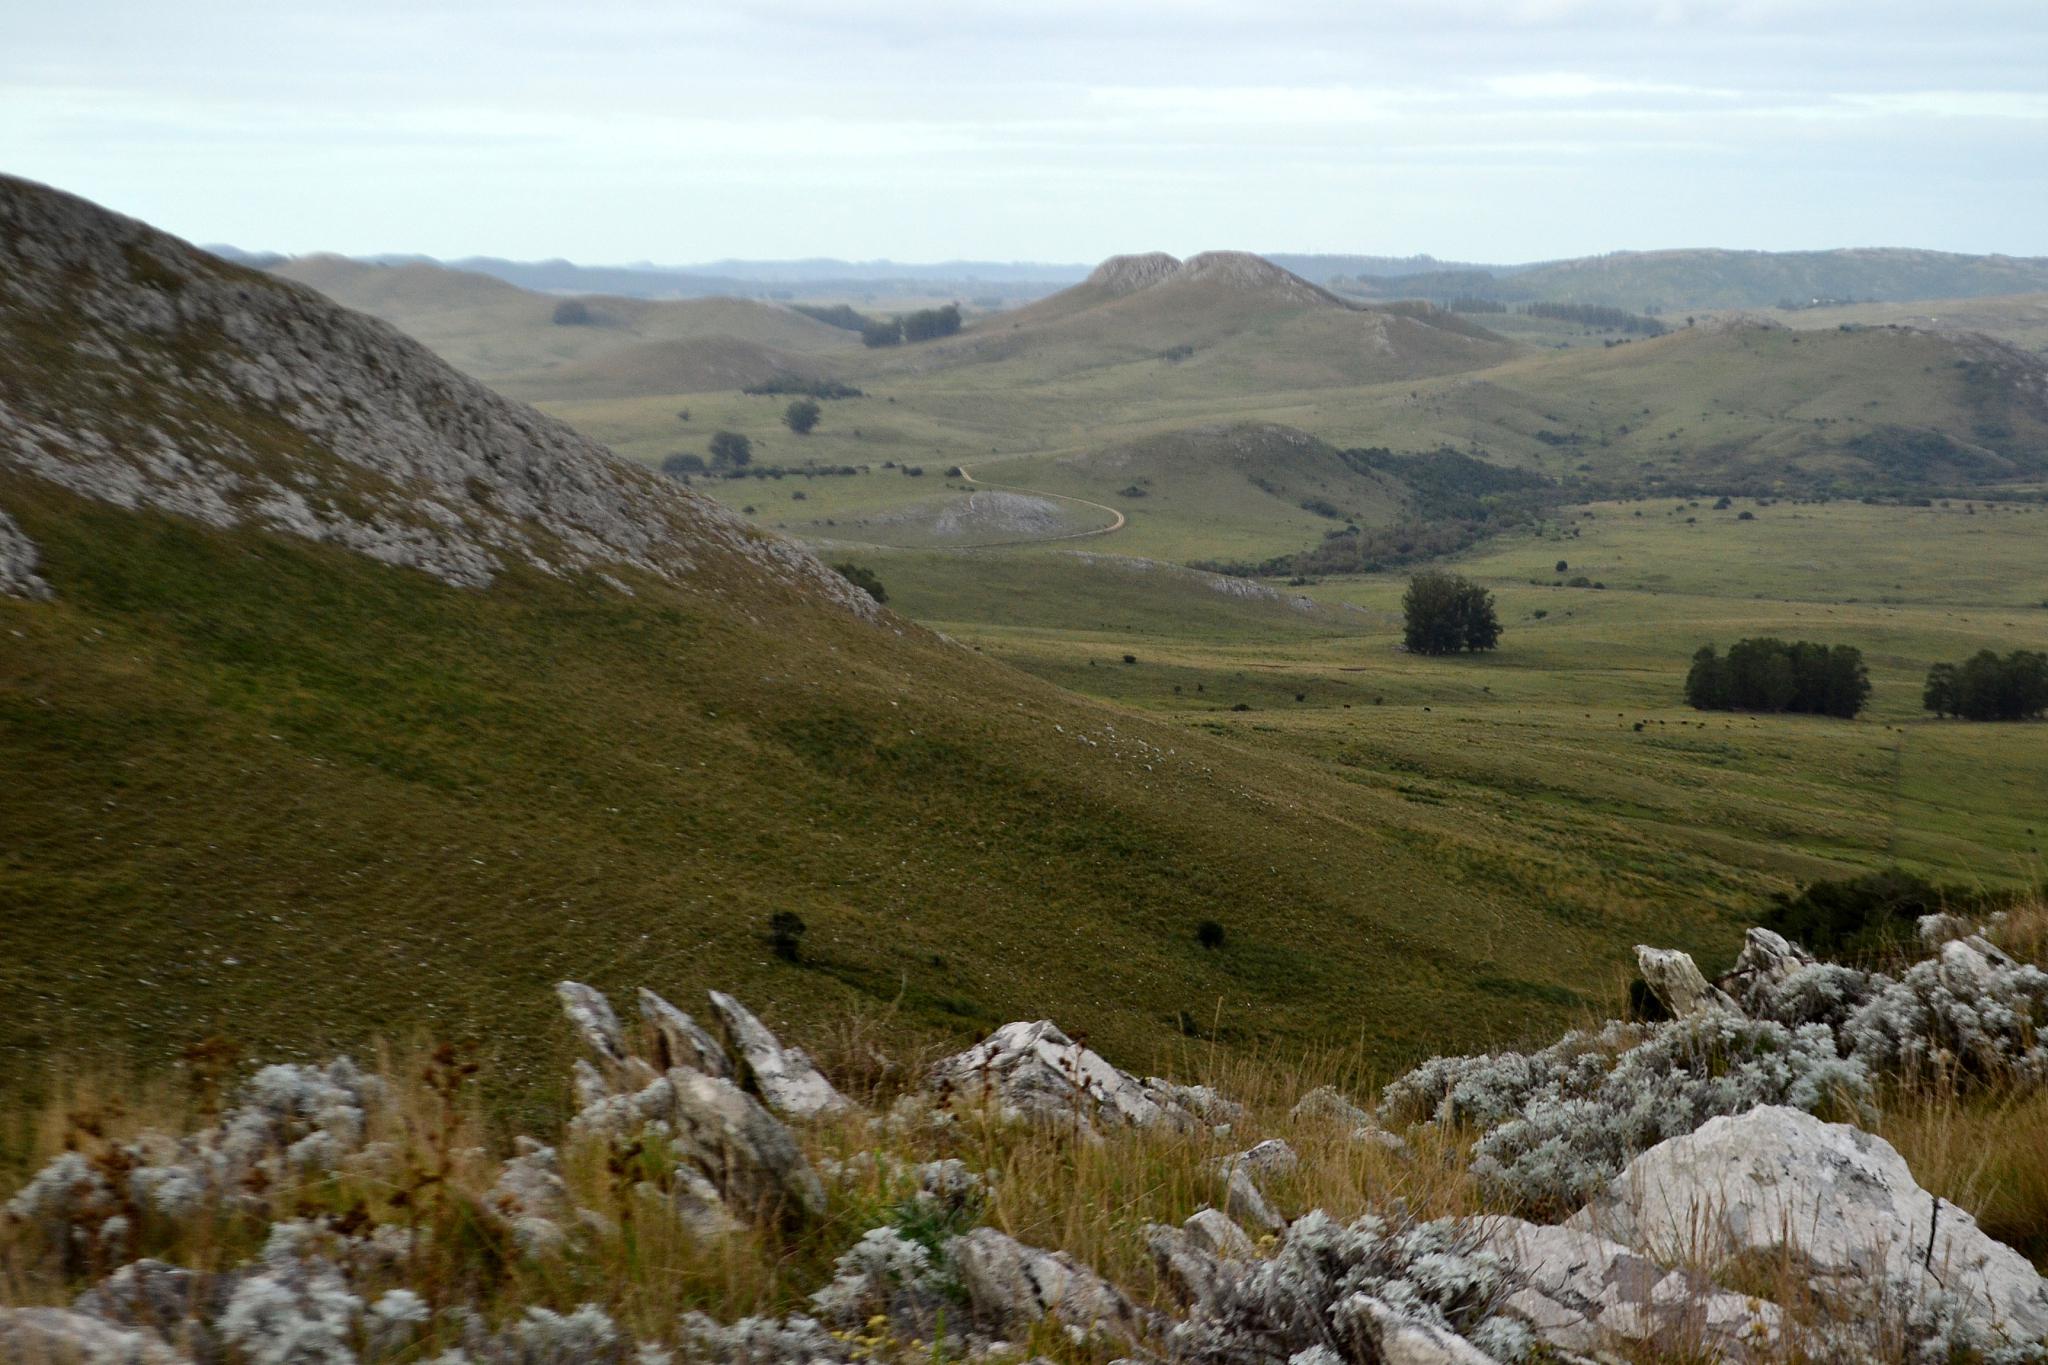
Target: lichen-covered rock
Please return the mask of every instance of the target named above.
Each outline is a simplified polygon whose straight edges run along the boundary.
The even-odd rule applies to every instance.
[[[1155,1089],[1064,1034],[1050,1020],[1008,1023],[972,1048],[936,1064],[927,1083],[959,1104],[989,1104],[1007,1118],[1046,1122],[1146,1127],[1160,1125],[1191,1131],[1205,1121],[1170,1090]]]
[[[1510,1272],[1515,1288],[1503,1301],[1503,1310],[1521,1319],[1543,1341],[1559,1349],[1588,1356],[1618,1341],[1675,1353],[1701,1348],[1717,1360],[1741,1361],[1765,1354],[1786,1341],[1786,1321],[1779,1306],[1723,1290],[1691,1270],[1668,1268],[1640,1253],[1579,1228],[1538,1225],[1503,1216],[1476,1220],[1484,1245]]]
[[[1290,1120],[1298,1124],[1321,1123],[1352,1129],[1376,1123],[1373,1114],[1355,1103],[1333,1087],[1325,1085],[1314,1088],[1302,1096],[1290,1112]]]
[[[1790,1256],[1825,1299],[1850,1308],[1901,1285],[1919,1299],[1952,1299],[1987,1325],[1996,1325],[2017,1340],[2048,1338],[2048,1285],[2025,1258],[1982,1232],[1968,1213],[1921,1190],[1897,1152],[1881,1139],[1844,1124],[1827,1123],[1797,1109],[1767,1105],[1737,1116],[1718,1118],[1643,1153],[1566,1226],[1618,1242],[1668,1263],[1687,1258],[1711,1263],[1751,1251]]]
[[[620,1023],[609,1001],[603,993],[583,983],[566,980],[557,983],[555,989],[564,1013],[586,1046],[606,1065],[612,1067],[624,1066],[629,1054]]]
[[[979,1329],[1001,1338],[1016,1337],[1041,1320],[1048,1319],[1080,1332],[1126,1343],[1138,1340],[1146,1325],[1145,1316],[1120,1290],[1066,1254],[1029,1247],[995,1229],[983,1226],[946,1243],[946,1253],[968,1302],[970,1317]]]
[[[515,1140],[515,1155],[503,1164],[483,1205],[503,1222],[521,1252],[530,1256],[550,1255],[565,1246],[576,1209],[554,1149],[523,1135]]]
[[[124,1327],[75,1310],[45,1307],[0,1308],[0,1359],[15,1365],[191,1365],[188,1358],[151,1333]]]
[[[850,1110],[852,1104],[821,1074],[800,1049],[786,1048],[755,1016],[731,996],[713,990],[709,995],[729,1046],[737,1061],[737,1074],[746,1088],[760,1095],[772,1110],[792,1117],[809,1118]]]
[[[1686,1019],[1717,1009],[1733,1009],[1733,1003],[1727,995],[1707,981],[1690,955],[1679,950],[1637,945],[1635,949],[1639,971],[1652,992],[1675,1019]]]
[[[676,1067],[688,1067],[713,1076],[730,1079],[734,1074],[731,1061],[716,1039],[690,1016],[654,992],[643,987],[638,991],[638,1001],[643,1017],[654,1033],[659,1051],[654,1063],[658,1070],[665,1072]]]
[[[1397,1341],[1419,1353],[1432,1346],[1457,1354],[1468,1346],[1498,1359],[1516,1359],[1531,1339],[1524,1326],[1497,1311],[1513,1286],[1498,1257],[1483,1248],[1479,1230],[1450,1221],[1399,1225],[1370,1215],[1346,1226],[1316,1210],[1291,1224],[1267,1259],[1204,1251],[1189,1230],[1148,1229],[1148,1243],[1184,1309],[1164,1337],[1170,1358],[1188,1365],[1242,1365],[1246,1362],[1281,1361],[1321,1347],[1344,1360],[1373,1360],[1381,1342]],[[1354,1299],[1363,1294],[1392,1312],[1393,1319]],[[1441,1338],[1462,1337],[1466,1346],[1446,1345]]]
[[[31,539],[4,509],[0,509],[0,595],[33,600],[48,599],[52,594],[49,585],[36,572],[39,561],[39,550]]]

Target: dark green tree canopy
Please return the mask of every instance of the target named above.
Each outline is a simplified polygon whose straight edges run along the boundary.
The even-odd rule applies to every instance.
[[[743,434],[724,430],[720,430],[711,437],[709,448],[713,463],[720,466],[743,467],[751,462],[751,440]]]
[[[1413,576],[1403,599],[1405,644],[1410,651],[1431,656],[1496,648],[1501,632],[1491,593],[1461,576],[1432,569]]]
[[[2016,649],[2002,658],[1990,650],[1982,650],[1961,664],[1938,663],[1930,669],[1923,693],[1923,707],[1941,716],[1951,715],[1970,720],[2017,720],[2041,717],[2048,709],[2048,653]]]
[[[799,398],[788,404],[783,416],[784,423],[793,432],[799,435],[806,435],[818,425],[822,409],[817,401],[807,398]]]
[[[1700,710],[1784,711],[1852,718],[1861,712],[1869,696],[1870,684],[1860,650],[1844,645],[1829,646],[1805,641],[1790,643],[1769,637],[1739,640],[1723,659],[1712,644],[1701,647],[1694,655],[1685,686],[1686,703]]]

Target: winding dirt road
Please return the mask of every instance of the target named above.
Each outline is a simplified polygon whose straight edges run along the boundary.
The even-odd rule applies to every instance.
[[[1115,507],[1068,495],[985,482],[974,478],[967,466],[959,465],[960,477],[966,484],[976,487],[1068,502],[1108,513],[1113,519],[1110,525],[1060,535],[1030,538],[957,547],[967,549],[998,548],[1008,546],[1051,543],[1111,534],[1123,528],[1127,520],[1124,514]]]

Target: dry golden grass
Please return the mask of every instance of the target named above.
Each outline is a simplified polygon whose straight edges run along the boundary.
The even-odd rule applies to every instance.
[[[523,1258],[486,1208],[512,1135],[489,1130],[470,1054],[450,1047],[386,1050],[375,1061],[393,1090],[367,1137],[401,1155],[390,1166],[262,1189],[261,1215],[223,1213],[173,1225],[145,1219],[122,1255],[153,1255],[204,1270],[223,1270],[255,1255],[271,1220],[313,1216],[426,1230],[423,1249],[392,1276],[434,1303],[469,1302],[500,1321],[533,1304],[561,1311],[596,1302],[641,1341],[673,1340],[682,1314],[699,1308],[721,1319],[802,1311],[810,1292],[830,1279],[833,1260],[870,1228],[889,1223],[935,1239],[958,1226],[915,1205],[910,1165],[951,1157],[994,1177],[985,1204],[968,1215],[1034,1245],[1068,1252],[1156,1307],[1172,1306],[1144,1242],[1146,1224],[1175,1224],[1223,1198],[1216,1160],[1266,1138],[1285,1137],[1301,1158],[1298,1170],[1266,1184],[1271,1203],[1288,1218],[1318,1207],[1341,1219],[1397,1211],[1423,1219],[1499,1210],[1470,1174],[1467,1135],[1425,1127],[1410,1131],[1407,1156],[1352,1140],[1347,1124],[1292,1119],[1295,1103],[1319,1085],[1369,1100],[1376,1088],[1349,1052],[1225,1053],[1191,1041],[1167,1067],[1178,1079],[1209,1084],[1247,1109],[1228,1133],[1078,1132],[1072,1127],[1004,1124],[969,1096],[951,1108],[951,1122],[878,1122],[929,1068],[929,1048],[900,1049],[889,1010],[850,1014],[813,1042],[816,1055],[863,1105],[862,1111],[798,1128],[807,1155],[826,1171],[865,1152],[884,1157],[829,1185],[825,1214],[796,1229],[751,1228],[722,1239],[693,1238],[672,1214],[661,1190],[673,1163],[658,1144],[621,1146],[560,1135],[564,1175],[589,1220],[572,1253]],[[1884,1094],[1873,1130],[1898,1147],[1922,1185],[1976,1215],[1986,1231],[2041,1262],[2048,1257],[2048,1093],[2014,1083],[1993,1090],[1894,1086]],[[54,1074],[42,1107],[14,1115],[15,1140],[42,1160],[68,1149],[101,1159],[145,1129],[184,1133],[218,1115],[231,1057],[199,1048],[176,1074],[142,1077],[79,1066]],[[112,1264],[64,1264],[22,1224],[0,1224],[0,1303],[61,1303]],[[1828,1315],[1788,1258],[1750,1256],[1698,1265],[1720,1284],[1780,1303],[1795,1322],[1825,1327]],[[2012,914],[1998,932],[2002,943],[2039,961],[2048,915],[2037,903]],[[1646,1365],[1711,1359],[1705,1351],[1622,1349],[1618,1357]],[[1028,1343],[1057,1359],[1083,1365],[1087,1351],[1048,1330]],[[881,1355],[910,1349],[910,1343],[882,1342]]]

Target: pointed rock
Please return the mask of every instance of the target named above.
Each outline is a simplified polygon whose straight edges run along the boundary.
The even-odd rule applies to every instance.
[[[800,1049],[783,1047],[775,1035],[733,997],[713,990],[709,996],[722,1027],[727,1045],[736,1058],[738,1078],[778,1113],[800,1118],[839,1113],[853,1106],[815,1067]]]
[[[644,986],[638,993],[638,1001],[643,1017],[655,1033],[660,1052],[654,1062],[663,1072],[676,1067],[688,1067],[716,1077],[731,1078],[733,1074],[731,1061],[716,1039],[690,1016]]]
[[[1165,1126],[1183,1130],[1204,1127],[1204,1120],[1170,1091],[1156,1089],[1112,1065],[1099,1054],[1075,1042],[1049,1020],[1008,1023],[977,1045],[935,1065],[927,1084],[965,1104],[992,1103],[1005,1118],[1088,1125]]]
[[[1735,1006],[1728,996],[1707,982],[1690,955],[1678,950],[1637,945],[1635,951],[1642,976],[1652,992],[1677,1019],[1689,1018],[1715,1010],[1734,1010]]]
[[[627,1061],[628,1053],[618,1019],[604,993],[580,982],[565,980],[557,983],[556,992],[566,1016],[575,1027],[586,1046],[607,1066],[621,1066]]]

